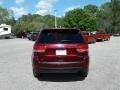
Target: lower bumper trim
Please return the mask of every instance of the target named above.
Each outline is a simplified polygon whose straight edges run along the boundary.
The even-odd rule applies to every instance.
[[[81,62],[42,62],[42,64],[79,64]]]
[[[34,69],[35,72],[42,73],[76,73],[80,71],[86,71],[82,68],[78,67],[74,67],[70,68],[44,68]]]

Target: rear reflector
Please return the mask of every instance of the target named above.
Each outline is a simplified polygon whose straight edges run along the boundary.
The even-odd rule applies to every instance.
[[[75,49],[79,52],[88,52],[88,49]]]
[[[34,52],[45,52],[46,48],[47,47],[43,44],[35,44],[33,48]]]
[[[34,52],[45,52],[45,50],[34,50]]]

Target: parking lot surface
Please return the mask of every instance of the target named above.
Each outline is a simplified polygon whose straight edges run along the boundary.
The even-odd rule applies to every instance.
[[[100,42],[95,43],[97,44],[89,44],[89,46],[90,54],[89,52],[90,58],[90,65],[88,77],[84,80],[82,80],[79,76],[75,75],[67,75],[63,74],[59,75],[46,75],[44,76],[39,80],[33,77],[32,70],[31,60],[32,48],[34,42],[30,41],[26,39],[14,39],[0,40],[0,90],[120,90],[120,37],[112,37],[110,41]]]

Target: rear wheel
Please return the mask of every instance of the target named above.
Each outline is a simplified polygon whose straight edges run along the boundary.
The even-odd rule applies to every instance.
[[[11,36],[8,38],[13,39],[15,38],[15,36]]]
[[[84,78],[87,77],[88,73],[88,70],[84,70],[86,71],[79,71],[78,74],[79,76]]]
[[[28,40],[31,40],[31,38],[28,38]]]
[[[35,78],[39,78],[40,76],[40,74],[33,69],[33,74]]]
[[[103,42],[104,42],[104,39],[100,40]]]
[[[111,39],[109,38],[106,40],[109,41]]]
[[[5,37],[5,39],[12,39],[9,37]]]
[[[96,40],[94,40],[93,43],[96,43]]]

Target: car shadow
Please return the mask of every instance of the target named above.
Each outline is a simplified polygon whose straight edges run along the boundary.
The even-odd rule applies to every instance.
[[[102,40],[96,40],[96,42],[105,42]]]
[[[85,80],[85,77],[81,77],[76,74],[43,74],[42,76],[37,79],[40,81],[44,81],[57,82],[68,82],[77,81],[81,81]]]

